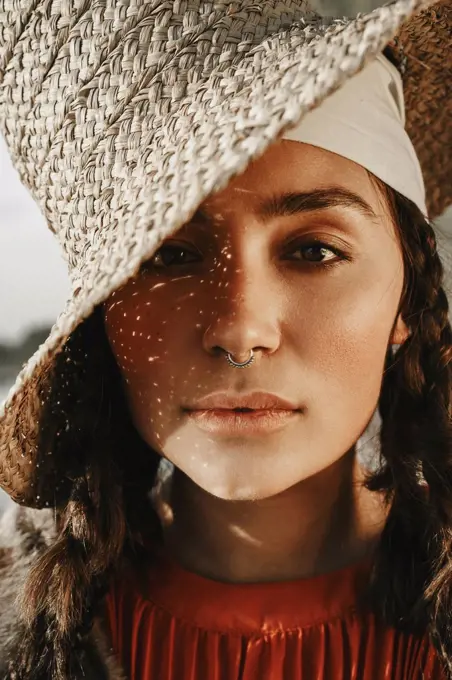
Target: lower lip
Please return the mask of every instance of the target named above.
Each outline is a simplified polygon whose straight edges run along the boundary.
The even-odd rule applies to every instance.
[[[209,433],[229,435],[259,435],[277,431],[282,429],[295,419],[298,412],[293,410],[282,410],[278,409],[272,410],[257,410],[250,412],[238,412],[224,409],[222,410],[204,410],[190,411],[189,415],[201,429]]]

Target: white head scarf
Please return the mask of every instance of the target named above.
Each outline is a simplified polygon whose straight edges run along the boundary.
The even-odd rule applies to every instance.
[[[412,143],[405,129],[405,110],[402,77],[385,55],[381,54],[325,100],[315,109],[307,114],[297,126],[285,132],[282,138],[308,143],[336,153],[361,165],[398,192],[414,202],[427,218],[425,190],[421,167]]]

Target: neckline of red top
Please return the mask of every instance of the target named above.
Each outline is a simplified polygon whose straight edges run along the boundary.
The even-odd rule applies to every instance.
[[[143,580],[139,588],[142,597],[178,619],[201,628],[223,632],[236,632],[251,634],[296,630],[332,621],[360,608],[369,578],[372,560],[368,558],[336,570],[311,577],[287,581],[251,583],[231,583],[214,580],[187,570],[159,548],[155,549],[141,572]],[[131,582],[129,586],[136,589],[137,584]]]

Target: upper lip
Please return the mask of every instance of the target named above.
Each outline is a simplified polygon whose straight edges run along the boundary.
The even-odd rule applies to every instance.
[[[234,394],[223,392],[218,392],[206,396],[197,401],[189,410],[227,409],[231,410],[239,408],[247,408],[257,410],[273,410],[277,409],[284,410],[298,410],[297,406],[289,401],[271,393],[261,392],[254,392],[246,395]]]

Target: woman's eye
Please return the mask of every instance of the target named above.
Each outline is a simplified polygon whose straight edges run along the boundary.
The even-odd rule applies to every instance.
[[[311,242],[297,246],[292,252],[290,259],[293,259],[297,261],[305,261],[313,264],[331,266],[338,263],[346,258],[345,254],[341,253],[338,249],[332,247],[327,244],[320,241],[311,241]]]
[[[147,268],[158,269],[177,265],[181,266],[192,262],[199,261],[200,257],[200,253],[196,253],[181,245],[163,245],[158,249],[154,255],[146,264]]]

